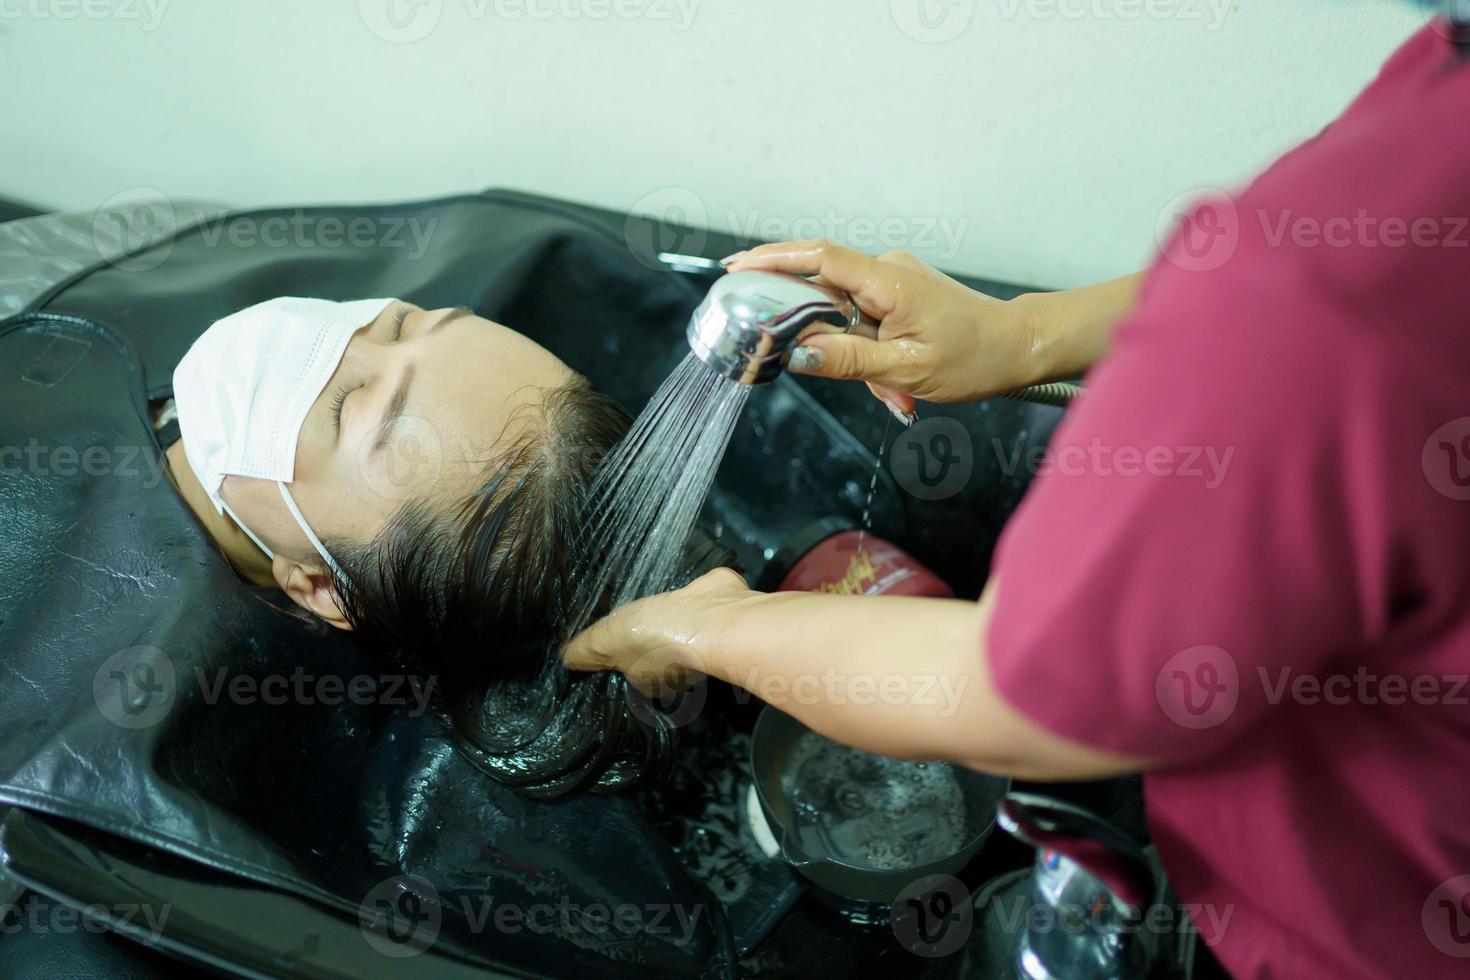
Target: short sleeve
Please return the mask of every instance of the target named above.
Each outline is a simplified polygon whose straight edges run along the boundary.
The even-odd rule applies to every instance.
[[[1043,727],[1091,747],[1170,762],[1213,753],[1282,702],[1282,684],[1370,641],[1386,629],[1399,536],[1392,505],[1429,490],[1417,465],[1426,430],[1396,388],[1394,363],[1340,311],[1317,299],[1304,271],[1274,255],[1241,253],[1225,268],[1203,275],[1163,264],[1151,273],[1138,307],[1041,458],[1031,490],[1002,537],[995,566],[998,595],[987,643],[992,673],[1006,700]]]

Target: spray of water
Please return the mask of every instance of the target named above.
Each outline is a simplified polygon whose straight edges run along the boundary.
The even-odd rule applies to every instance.
[[[708,492],[751,388],[719,375],[690,353],[666,379],[594,478],[582,530],[581,564],[571,617],[573,632],[589,625],[609,597],[614,607],[673,587],[684,547]]]

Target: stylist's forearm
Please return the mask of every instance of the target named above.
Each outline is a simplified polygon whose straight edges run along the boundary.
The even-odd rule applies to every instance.
[[[1111,345],[1114,328],[1133,307],[1144,275],[1140,273],[1094,285],[1056,292],[1025,294],[1012,301],[1024,312],[1029,325],[1028,334],[1031,339],[1030,359],[1033,366],[1031,384],[1080,377],[1107,353]]]
[[[1135,770],[1137,762],[1100,756],[1044,732],[1004,702],[991,681],[983,644],[990,603],[906,597],[858,597],[800,593],[758,595],[718,610],[695,641],[694,653],[701,669],[753,693],[829,737],[871,751],[902,758],[950,761],[994,772],[1038,779],[1078,778]]]
[[[954,712],[953,700],[971,695],[969,677],[975,657],[975,606],[962,601],[901,597],[868,598],[789,592],[760,595],[720,613],[722,618],[708,634],[712,643],[697,652],[708,660],[707,670],[779,707],[832,738],[891,755],[934,758],[940,751],[945,718]],[[933,698],[915,699],[913,687],[926,686]],[[915,630],[924,636],[922,655],[916,651]],[[907,690],[881,692],[884,683]]]

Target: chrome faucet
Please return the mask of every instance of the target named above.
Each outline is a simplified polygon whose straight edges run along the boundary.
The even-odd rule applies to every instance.
[[[745,384],[756,385],[772,382],[781,372],[796,341],[815,332],[858,332],[877,338],[877,324],[864,316],[855,302],[842,290],[782,272],[745,271],[727,274],[715,282],[691,318],[687,333],[689,345],[696,356],[720,375]]]
[[[1157,952],[1153,938],[1141,927],[1150,909],[1160,900],[1162,889],[1144,853],[1120,830],[1083,809],[1033,794],[1011,793],[999,804],[997,822],[1005,831],[1037,848],[1033,899],[1047,914],[1029,916],[1015,951],[1015,972],[1019,980],[1131,980],[1147,976]]]
[[[762,385],[775,380],[785,368],[790,352],[800,340],[815,333],[854,333],[876,339],[880,336],[877,322],[865,315],[849,294],[834,287],[786,273],[753,270],[728,274],[716,280],[692,315],[686,333],[693,354],[720,375],[748,385]],[[1063,381],[1024,388],[1002,396],[1011,399],[1065,407],[1081,393],[1080,386]],[[690,262],[688,257],[661,257],[670,263],[675,258]]]

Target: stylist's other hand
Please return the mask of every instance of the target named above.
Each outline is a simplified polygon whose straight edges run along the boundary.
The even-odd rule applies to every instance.
[[[818,277],[852,295],[864,312],[880,323],[879,339],[839,334],[812,334],[794,351],[788,369],[820,377],[864,380],[875,395],[899,412],[912,412],[915,398],[937,402],[971,401],[1032,384],[1027,362],[1033,345],[1027,320],[1016,305],[979,293],[932,268],[905,252],[892,252],[876,258],[821,239],[767,244],[736,255],[728,260],[727,271],[766,270]]]
[[[710,650],[717,642],[712,635],[724,611],[759,594],[749,589],[740,575],[728,568],[716,568],[680,589],[634,601],[617,609],[573,638],[561,652],[568,669],[584,671],[614,670],[624,673],[632,684],[645,694],[656,695],[662,690],[684,686],[692,674],[704,671],[700,650]]]

